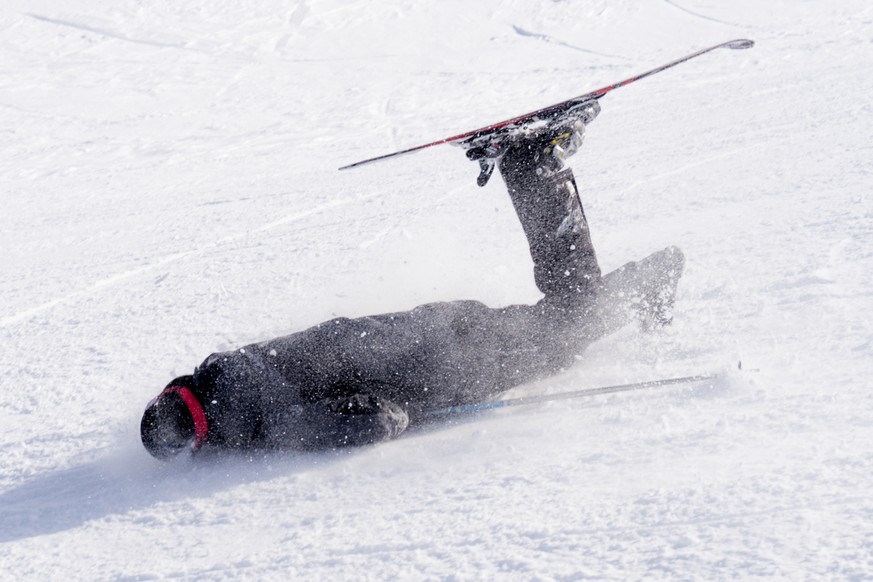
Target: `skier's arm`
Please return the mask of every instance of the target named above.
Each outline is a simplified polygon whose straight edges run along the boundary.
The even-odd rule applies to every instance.
[[[391,439],[402,433],[408,425],[408,415],[400,406],[383,398],[364,394],[357,394],[350,397],[324,399],[312,404],[297,406],[292,410],[270,416],[266,421],[266,437],[270,446],[304,449],[326,449],[344,446],[359,446]]]

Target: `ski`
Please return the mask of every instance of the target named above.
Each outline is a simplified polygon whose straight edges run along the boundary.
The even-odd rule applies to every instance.
[[[702,55],[721,48],[738,49],[747,49],[754,46],[754,41],[749,39],[736,39],[717,44],[697,51],[652,69],[607,86],[531,112],[470,131],[432,142],[342,166],[338,170],[344,170],[403,155],[409,154],[435,146],[448,143],[461,146],[466,149],[482,143],[481,137],[496,133],[511,130],[539,121],[549,121],[560,117],[564,114],[593,103],[612,91],[683,63]]]
[[[702,374],[696,375],[608,386],[578,390],[547,395],[532,396],[449,407],[426,412],[424,416],[432,418],[474,413],[513,406],[527,405],[559,400],[585,397],[638,390],[649,388],[682,384],[702,382],[717,379],[719,374]]]

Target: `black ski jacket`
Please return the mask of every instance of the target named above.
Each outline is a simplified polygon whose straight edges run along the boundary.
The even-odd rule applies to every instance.
[[[419,418],[425,410],[482,401],[536,377],[556,372],[572,358],[571,351],[543,338],[556,336],[537,306],[518,305],[494,310],[475,300],[425,304],[410,311],[350,319],[341,317],[284,337],[209,356],[189,380],[191,389],[201,403],[209,425],[208,443],[235,448],[265,447],[306,448],[369,443],[395,436],[405,428],[409,417]]]

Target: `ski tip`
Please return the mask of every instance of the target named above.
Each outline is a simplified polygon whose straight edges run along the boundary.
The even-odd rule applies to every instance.
[[[729,49],[740,50],[752,48],[755,44],[753,40],[749,39],[739,39],[728,42],[726,45]]]

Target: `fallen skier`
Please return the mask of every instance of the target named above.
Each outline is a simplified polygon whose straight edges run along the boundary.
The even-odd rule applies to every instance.
[[[680,249],[670,247],[602,277],[572,171],[562,163],[580,144],[585,125],[578,121],[558,131],[522,134],[504,145],[496,161],[527,238],[534,264],[535,282],[545,296],[535,304],[490,308],[475,300],[425,304],[410,311],[354,319],[338,318],[290,335],[210,356],[189,375],[174,379],[147,407],[141,421],[142,443],[153,456],[164,459],[205,446],[232,449],[313,449],[374,443],[396,437],[429,410],[487,401],[514,387],[567,369],[588,345],[637,318],[647,327],[667,324],[684,260]]]

